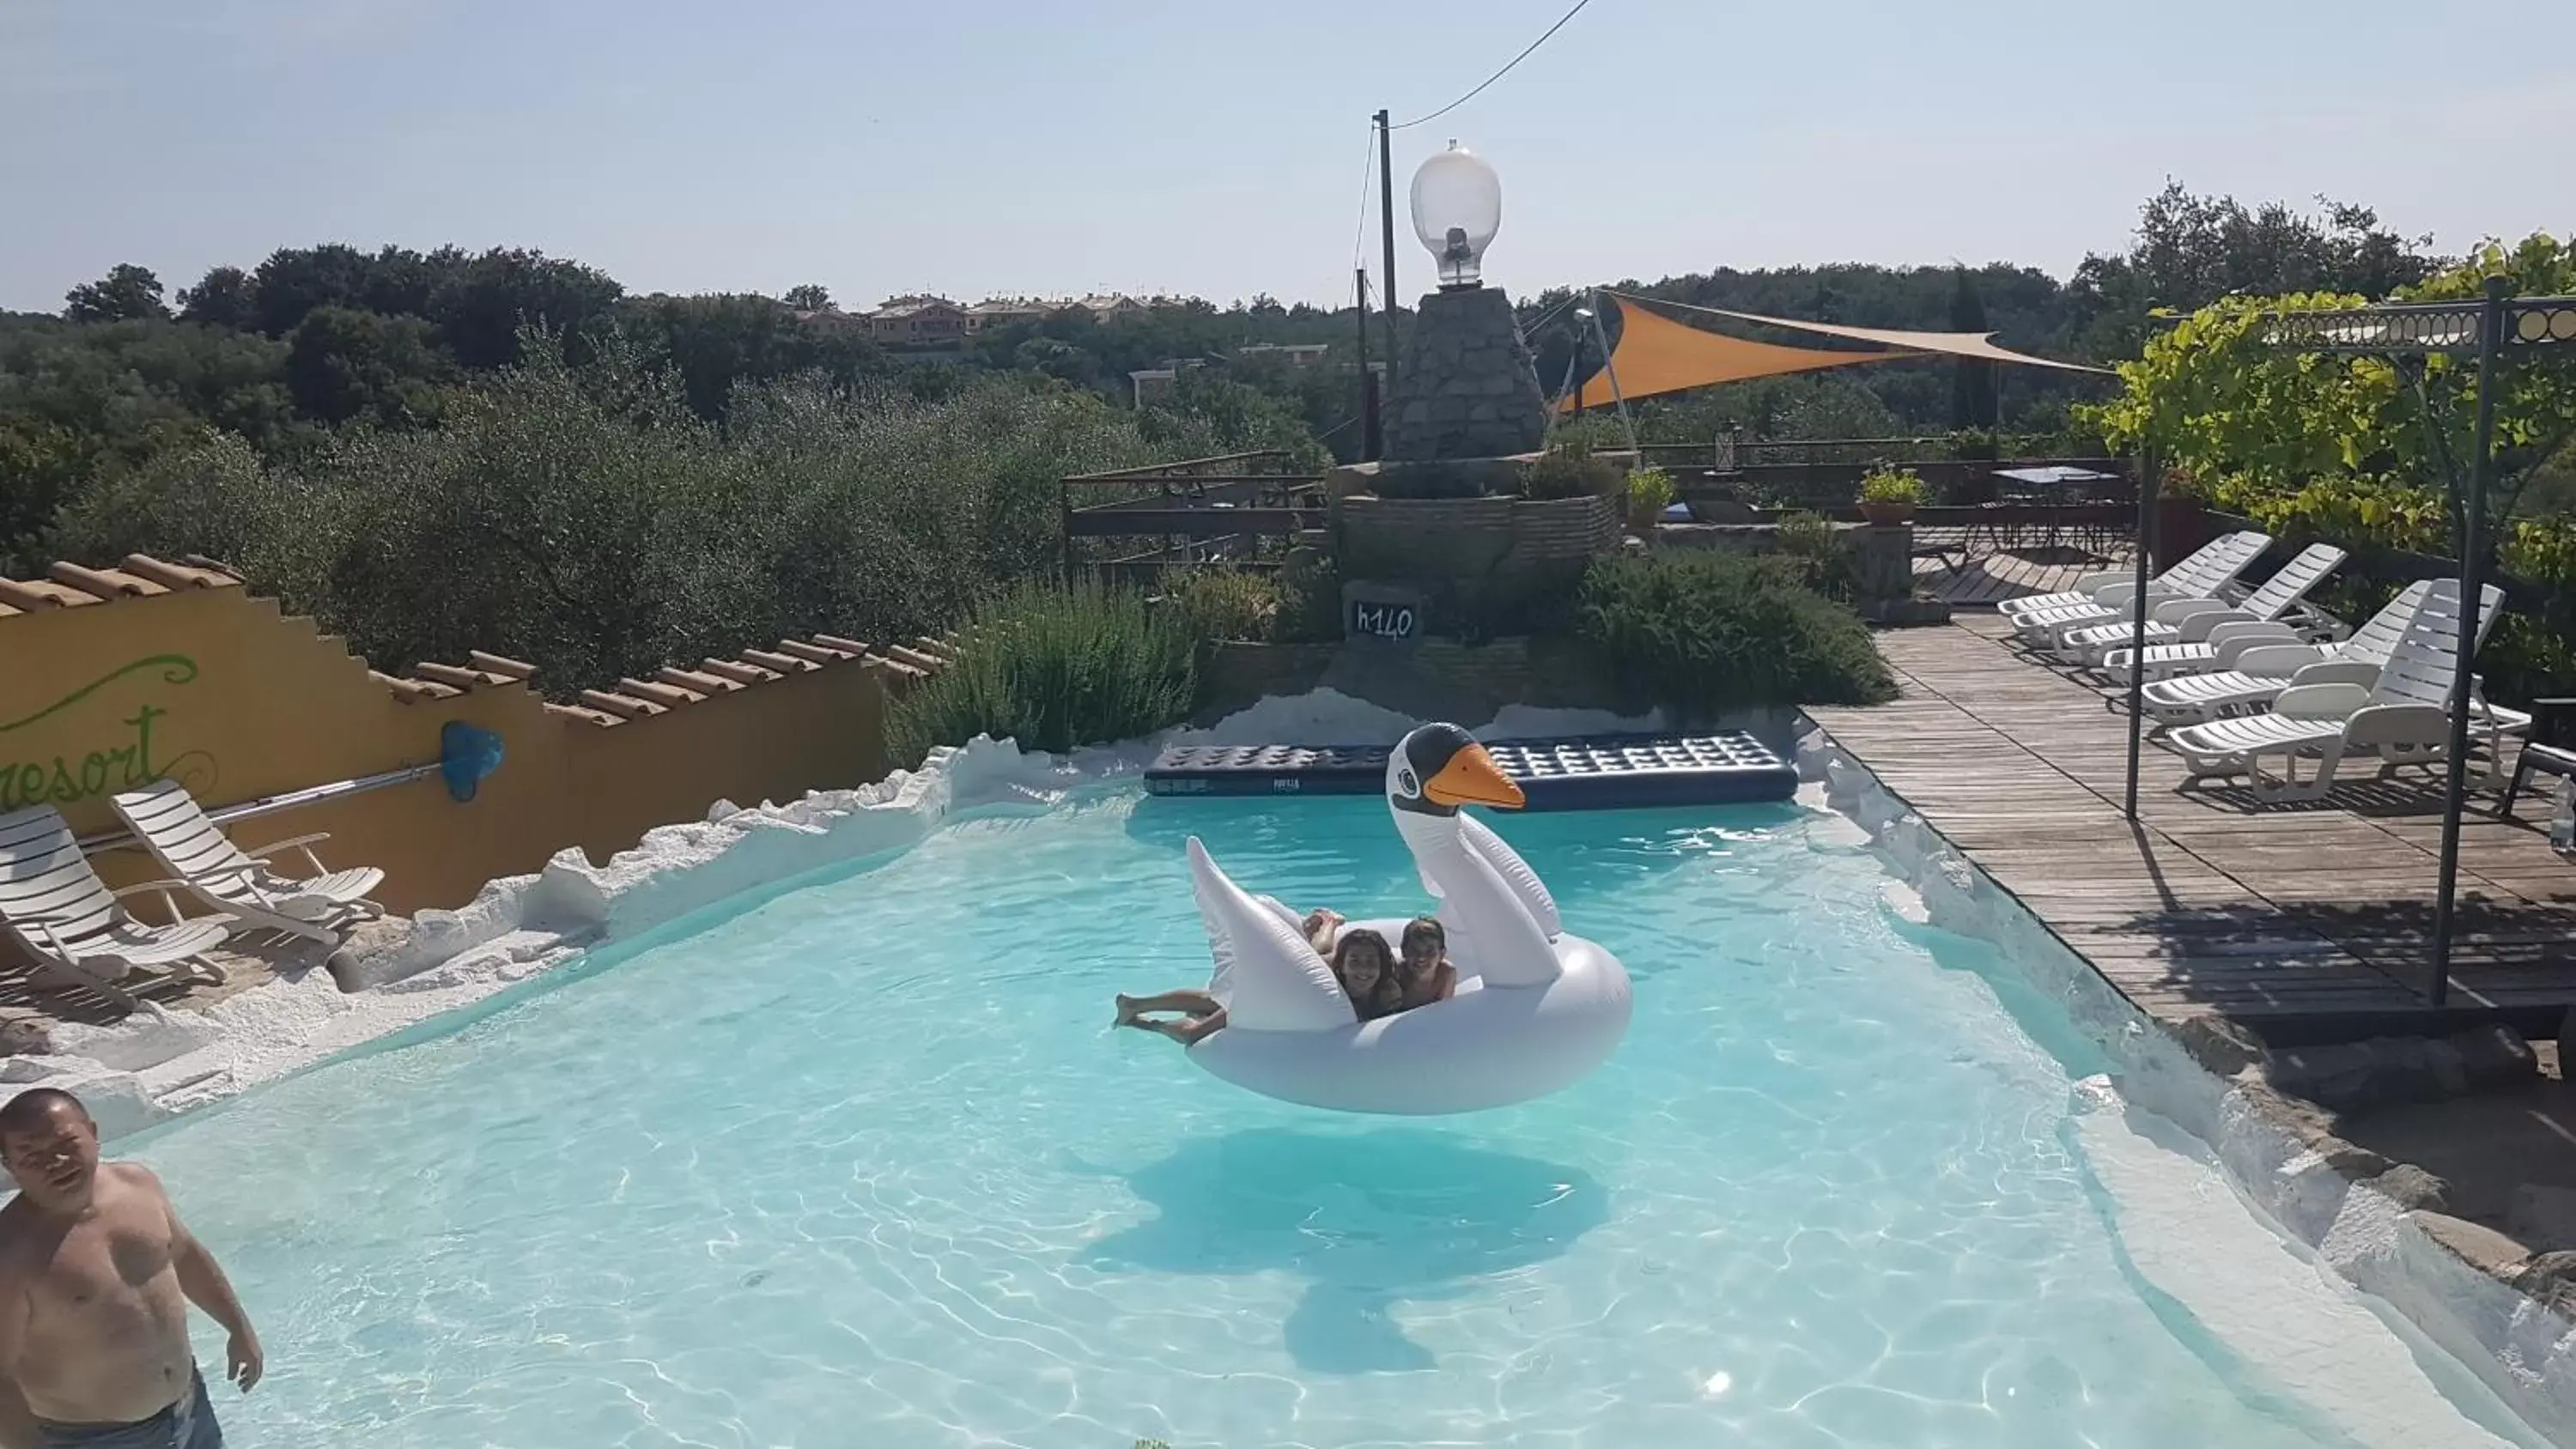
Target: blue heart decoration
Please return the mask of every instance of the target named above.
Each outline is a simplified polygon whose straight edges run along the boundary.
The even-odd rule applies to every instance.
[[[459,802],[472,801],[480,782],[500,767],[504,756],[503,741],[499,735],[464,722],[452,720],[444,724],[441,735],[442,756],[440,770],[452,799]]]

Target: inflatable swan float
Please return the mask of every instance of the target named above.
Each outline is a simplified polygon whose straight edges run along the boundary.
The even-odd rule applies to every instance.
[[[1451,999],[1362,1024],[1325,959],[1308,943],[1298,914],[1272,897],[1252,895],[1227,877],[1193,836],[1187,845],[1195,895],[1216,961],[1210,993],[1227,1004],[1226,1025],[1188,1049],[1197,1064],[1223,1080],[1264,1095],[1328,1110],[1432,1116],[1506,1106],[1553,1092],[1589,1074],[1614,1051],[1631,1018],[1630,984],[1622,965],[1600,945],[1562,931],[1554,901],[1532,869],[1490,829],[1459,812],[1467,803],[1518,809],[1522,792],[1462,728],[1437,723],[1411,731],[1390,756],[1385,789],[1394,820],[1438,909],[1459,979]],[[1345,924],[1398,940],[1405,921],[1369,920]]]

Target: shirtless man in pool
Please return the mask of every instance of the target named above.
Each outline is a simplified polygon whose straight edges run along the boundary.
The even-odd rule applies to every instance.
[[[20,1192],[0,1212],[0,1447],[16,1449],[221,1449],[222,1439],[188,1337],[187,1306],[192,1301],[228,1331],[229,1378],[247,1393],[264,1368],[259,1340],[221,1269],[183,1225],[155,1175],[136,1163],[101,1163],[96,1125],[76,1097],[40,1087],[20,1093],[0,1109],[0,1153]]]

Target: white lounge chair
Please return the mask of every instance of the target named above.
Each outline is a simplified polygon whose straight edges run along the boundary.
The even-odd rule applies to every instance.
[[[2217,600],[2271,543],[2269,536],[2253,532],[2231,533],[2148,584],[2149,606],[2172,599]],[[2015,612],[2007,617],[2023,640],[2053,651],[2071,631],[2118,621],[2127,615],[2135,590],[2133,578],[2101,587],[2086,602]]]
[[[2456,616],[2429,603],[2419,611],[2369,686],[2343,681],[2301,684],[2282,690],[2269,713],[2192,725],[2167,733],[2159,742],[2183,758],[2192,779],[2244,775],[2258,799],[2268,801],[2314,800],[2329,793],[2345,760],[2357,757],[2377,760],[2380,779],[2401,767],[2434,765],[2446,760],[2450,733],[2448,705],[2459,667]],[[2472,691],[2471,746],[2486,745],[2492,771],[2503,737],[2528,721],[2487,707]],[[2312,762],[2308,779],[2297,776],[2301,760]],[[2279,770],[2266,769],[2265,761],[2278,758]]]
[[[328,871],[311,848],[328,838],[327,833],[299,836],[244,853],[211,820],[196,800],[178,783],[166,780],[110,797],[110,806],[162,868],[210,907],[233,915],[246,925],[336,946],[352,925],[384,914],[381,906],[365,898],[385,878],[382,869],[367,867]],[[297,849],[313,873],[304,879],[285,876],[271,868],[277,854]]]
[[[2232,605],[2218,599],[2175,599],[2152,605],[2144,636],[2151,651],[2160,646],[2185,652],[2148,660],[2170,671],[2173,664],[2193,656],[2188,651],[2206,645],[2214,630],[2227,623],[2268,625],[2279,642],[2301,642],[2298,630],[2285,621],[2302,607],[2307,594],[2345,561],[2346,551],[2329,544],[2310,544],[2241,602]],[[2124,619],[2075,630],[2065,635],[2057,653],[2069,662],[2090,665],[2126,678],[2135,630],[2132,620]],[[2244,637],[2248,631],[2231,629],[2229,637]]]
[[[201,954],[226,940],[231,928],[223,919],[183,919],[170,892],[181,887],[175,880],[150,881],[111,891],[93,870],[63,816],[49,805],[0,814],[0,929],[34,958],[41,972],[92,990],[130,1009],[139,1008],[142,993],[196,983],[221,984],[225,975]],[[172,919],[170,924],[152,927],[132,917],[121,903],[126,896],[155,892]]]
[[[2091,602],[2102,589],[2136,581],[2133,569],[2096,571],[2080,576],[2069,589],[1999,601],[1997,613],[2009,620],[2025,613]],[[2210,559],[2234,534],[2212,540],[2149,580],[2151,592],[2160,587],[2171,589],[2209,565]]]
[[[2343,642],[2315,645],[2259,638],[2219,645],[2209,670],[2147,683],[2141,693],[2142,709],[2150,721],[2168,728],[2263,712],[2282,691],[2295,683],[2350,682],[2368,687],[2417,614],[2439,590],[2439,608],[2446,618],[2456,619],[2457,580],[2431,580],[2412,583]],[[2482,632],[2491,626],[2502,593],[2490,587],[2486,592],[2488,613],[2482,617]]]

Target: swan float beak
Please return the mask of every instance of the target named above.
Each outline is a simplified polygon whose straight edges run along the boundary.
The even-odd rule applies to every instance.
[[[1482,744],[1471,744],[1457,752],[1424,786],[1424,797],[1452,809],[1469,803],[1516,810],[1524,807],[1526,798],[1518,785],[1505,775]]]

